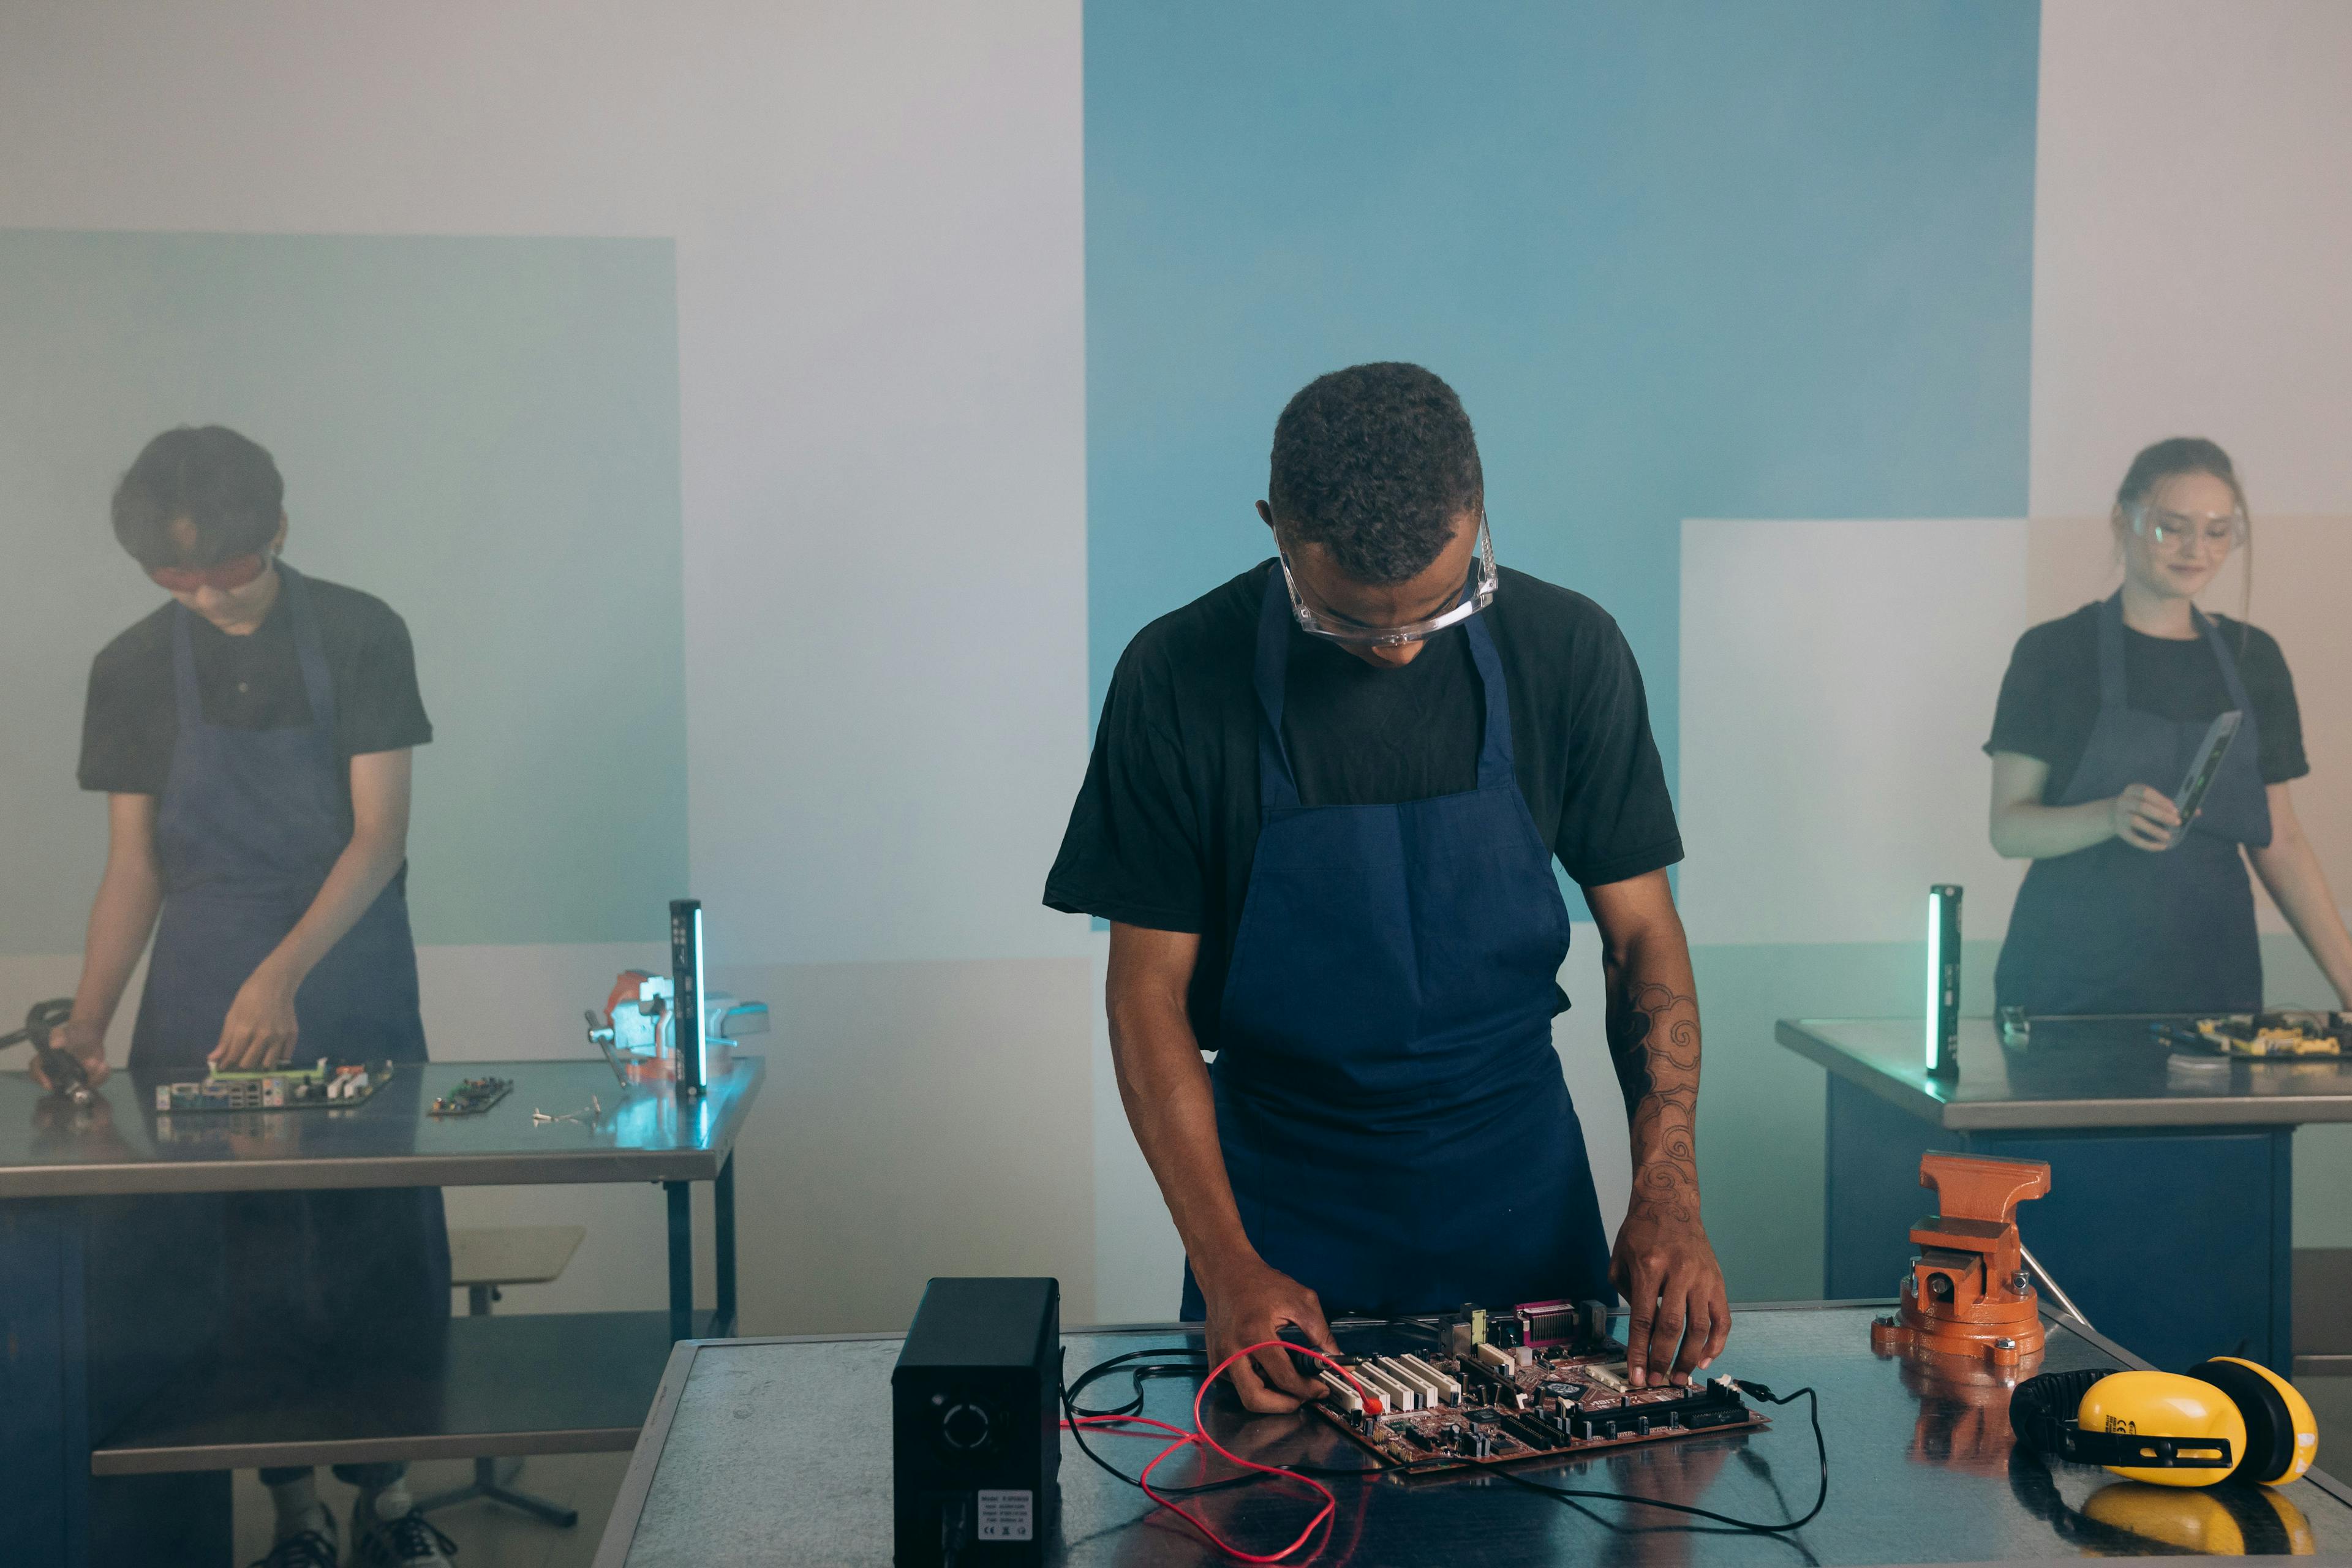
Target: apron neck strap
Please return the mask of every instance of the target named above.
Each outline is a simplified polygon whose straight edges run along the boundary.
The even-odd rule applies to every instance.
[[[298,660],[314,724],[331,733],[337,717],[334,690],[315,613],[305,577],[281,561],[278,563]]]
[[[2125,668],[2125,628],[2119,591],[2102,605],[2099,624],[2099,673],[2102,706],[2119,708],[2128,706]],[[2190,609],[2192,622],[2215,657],[2231,706],[2249,714],[2252,708],[2236,659],[2214,622],[2192,604]]]
[[[1254,682],[1263,718],[1258,745],[1261,812],[1297,807],[1300,798],[1282,733],[1291,627],[1287,591],[1278,564],[1269,574],[1258,626],[1254,668]],[[1477,771],[1478,788],[1515,787],[1515,752],[1507,686],[1499,656],[1483,616],[1474,616],[1464,626],[1482,689],[1485,720]]]
[[[2215,623],[2192,606],[2192,614],[2218,663],[2230,700],[2234,708],[2252,716],[2252,706],[2237,660]]]

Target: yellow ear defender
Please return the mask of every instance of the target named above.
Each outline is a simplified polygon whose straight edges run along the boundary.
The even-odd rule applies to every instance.
[[[2265,1367],[2238,1357],[2209,1359],[2183,1374],[2147,1372],[2047,1373],[2028,1380],[2013,1392],[2011,1409],[2012,1429],[2030,1448],[2072,1461],[2100,1465],[2126,1479],[2173,1488],[2208,1486],[2234,1475],[2276,1487],[2300,1477],[2316,1458],[2316,1420],[2309,1405],[2292,1384]]]

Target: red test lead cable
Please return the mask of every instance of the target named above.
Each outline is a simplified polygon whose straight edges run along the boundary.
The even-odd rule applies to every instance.
[[[1193,1403],[1194,1426],[1190,1433],[1172,1424],[1144,1416],[1108,1415],[1079,1417],[1075,1425],[1108,1428],[1113,1436],[1171,1435],[1175,1438],[1144,1467],[1138,1483],[1156,1503],[1180,1516],[1213,1546],[1235,1561],[1264,1564],[1278,1564],[1299,1551],[1336,1516],[1337,1496],[1318,1480],[1295,1471],[1246,1459],[1232,1453],[1206,1433],[1202,1407],[1208,1391],[1236,1362],[1260,1349],[1272,1348],[1308,1356],[1331,1367],[1365,1401],[1367,1409],[1376,1414],[1381,1410],[1380,1398],[1334,1359],[1316,1350],[1278,1340],[1252,1344],[1226,1358],[1204,1377]],[[1322,1495],[1323,1505],[1292,1543],[1271,1554],[1247,1553],[1223,1540],[1206,1522],[1185,1507],[1156,1491],[1150,1484],[1150,1474],[1164,1460],[1183,1448],[1196,1445],[1206,1447],[1231,1463],[1244,1469],[1297,1482]]]

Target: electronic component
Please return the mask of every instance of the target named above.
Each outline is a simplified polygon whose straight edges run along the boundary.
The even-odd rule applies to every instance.
[[[931,1279],[908,1333],[892,1376],[895,1553],[897,1568],[997,1568],[1041,1563],[1058,1521],[1061,1362],[1058,1282],[1051,1279]]]
[[[1610,1445],[1643,1442],[1765,1425],[1728,1378],[1695,1387],[1632,1388],[1624,1374],[1623,1346],[1606,1341],[1589,1352],[1536,1355],[1532,1348],[1480,1344],[1466,1357],[1436,1351],[1340,1358],[1340,1365],[1361,1383],[1365,1396],[1314,1402],[1308,1407],[1407,1479],[1486,1465],[1508,1465]],[[1385,1403],[1385,1415],[1364,1414],[1374,1401]],[[1496,1313],[1488,1324],[1521,1320]],[[1343,1380],[1327,1371],[1326,1381],[1337,1384]]]
[[[2243,719],[2242,710],[2231,710],[2215,716],[2203,737],[2199,750],[2172,800],[2180,820],[2180,826],[2175,830],[2173,840],[2175,844],[2201,810],[2202,803],[2218,776],[2219,771],[2230,750]]]
[[[670,943],[677,1036],[677,1086],[680,1095],[701,1095],[709,1081],[709,1023],[701,1004],[705,989],[705,952],[703,911],[699,900],[673,900],[670,905]]]
[[[2342,1013],[2268,1011],[2248,1015],[2231,1015],[2198,1018],[2189,1025],[2163,1021],[2151,1026],[2152,1032],[2168,1044],[2203,1053],[2253,1058],[2342,1056],[2352,1038],[2352,1018]]]
[[[435,1117],[458,1117],[482,1114],[506,1097],[514,1088],[513,1080],[496,1077],[483,1077],[462,1079],[446,1095],[436,1098],[430,1106],[428,1113]]]
[[[1949,1081],[1958,1077],[1958,1024],[1961,975],[1961,908],[1963,889],[1958,885],[1937,884],[1929,888],[1927,930],[1927,983],[1924,1066],[1928,1077]]]
[[[215,1070],[203,1079],[156,1084],[152,1098],[157,1112],[215,1112],[317,1109],[351,1110],[370,1099],[394,1075],[395,1065],[388,1061],[369,1066],[353,1062],[332,1066],[322,1057],[312,1068],[282,1068],[244,1070]]]
[[[1604,1340],[1610,1313],[1607,1305],[1597,1300],[1572,1301],[1560,1300],[1519,1304],[1517,1309],[1525,1344],[1538,1350],[1565,1347],[1574,1349],[1594,1345]]]

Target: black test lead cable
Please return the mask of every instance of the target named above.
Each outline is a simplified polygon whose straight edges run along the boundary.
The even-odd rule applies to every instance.
[[[1801,1397],[1809,1402],[1809,1415],[1820,1468],[1820,1485],[1812,1507],[1801,1518],[1779,1523],[1759,1523],[1691,1505],[1607,1490],[1559,1488],[1535,1481],[1507,1468],[1496,1468],[1493,1472],[1509,1482],[1571,1506],[1578,1500],[1611,1501],[1655,1509],[1712,1521],[1736,1532],[1783,1537],[1803,1528],[1821,1513],[1826,1502],[1828,1474],[1825,1440],[1820,1425],[1818,1394],[1809,1386],[1781,1397],[1764,1384],[1733,1378],[1732,1384],[1747,1395],[1777,1405],[1786,1405]]]
[[[1732,1385],[1749,1396],[1775,1405],[1787,1405],[1802,1397],[1808,1401],[1809,1421],[1815,1440],[1820,1478],[1816,1498],[1808,1511],[1798,1519],[1776,1523],[1756,1522],[1691,1505],[1602,1489],[1558,1488],[1533,1480],[1507,1467],[1494,1467],[1486,1472],[1572,1508],[1612,1531],[1627,1529],[1578,1506],[1581,1501],[1601,1501],[1647,1507],[1713,1521],[1721,1531],[1696,1525],[1648,1527],[1661,1531],[1750,1534],[1788,1538],[1815,1519],[1825,1506],[1827,1490],[1826,1441],[1820,1424],[1818,1393],[1809,1386],[1780,1396],[1760,1383],[1731,1378]],[[1093,1450],[1086,1441],[1079,1418],[1138,1414],[1144,1401],[1142,1384],[1148,1378],[1182,1378],[1206,1370],[1207,1354],[1183,1347],[1160,1347],[1129,1352],[1092,1367],[1062,1389],[1064,1408],[1075,1440],[1084,1455],[1110,1475],[1140,1489],[1141,1479],[1126,1474]],[[1076,1396],[1099,1379],[1123,1368],[1129,1370],[1135,1396],[1124,1405],[1097,1410],[1077,1406]],[[1377,1459],[1371,1464],[1355,1467],[1297,1465],[1284,1467],[1297,1474],[1361,1479],[1403,1467]],[[1253,1474],[1168,1489],[1171,1495],[1195,1495],[1252,1484],[1269,1478]],[[1151,1362],[1153,1356],[1179,1359]]]

